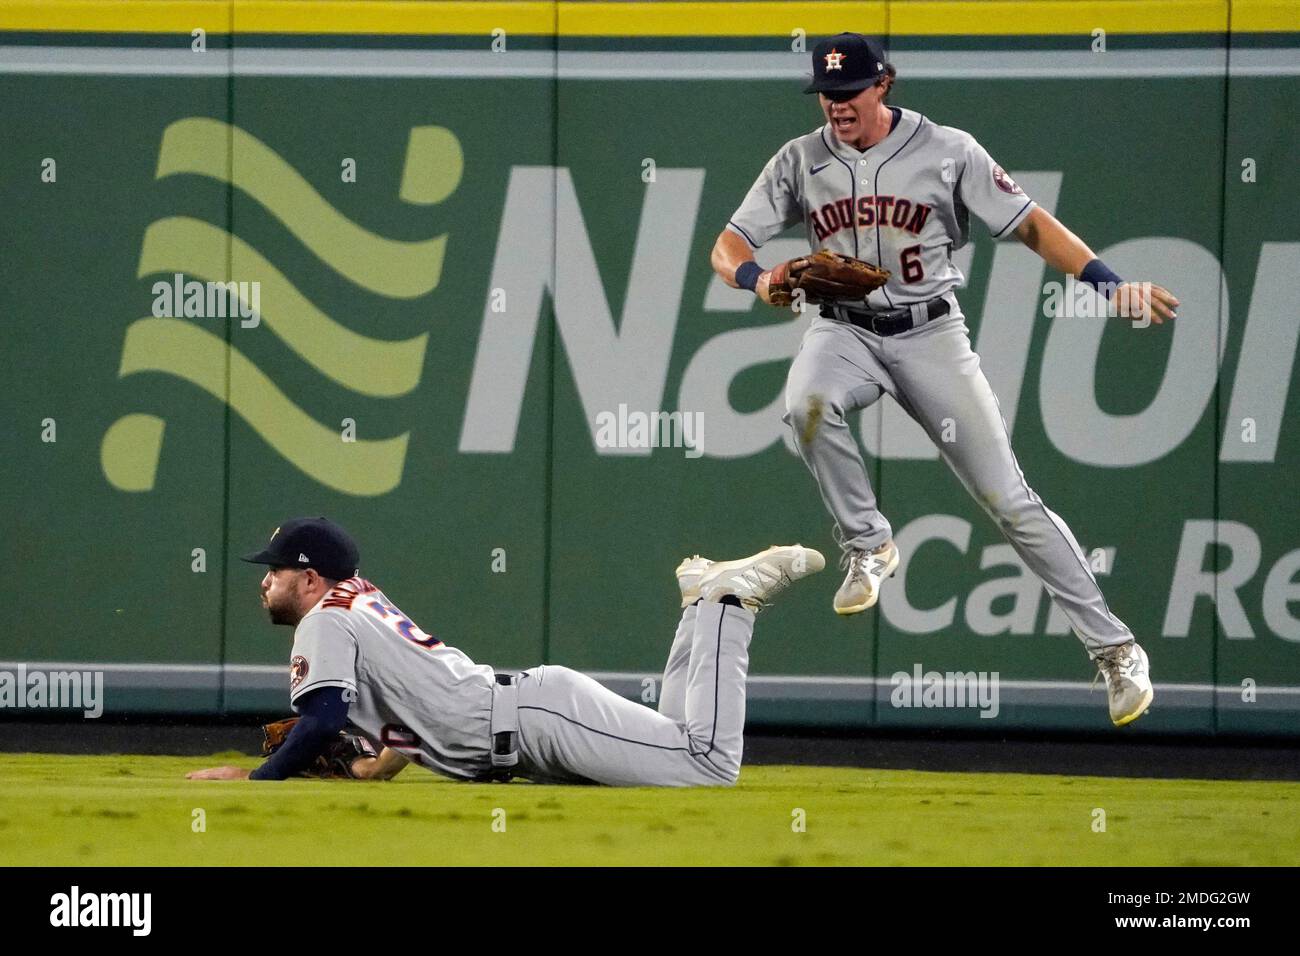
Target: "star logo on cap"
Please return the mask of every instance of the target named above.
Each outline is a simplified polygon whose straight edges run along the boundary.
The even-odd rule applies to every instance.
[[[840,53],[834,48],[824,57],[826,64],[826,71],[842,70],[842,62],[845,58],[845,54]]]

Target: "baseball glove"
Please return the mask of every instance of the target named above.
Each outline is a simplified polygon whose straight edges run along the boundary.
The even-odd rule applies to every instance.
[[[781,306],[792,304],[796,288],[803,290],[805,301],[812,303],[863,301],[873,290],[885,285],[892,273],[868,262],[827,250],[821,250],[814,254],[793,259],[772,268],[769,277],[769,297],[771,304]]]
[[[317,757],[312,767],[302,772],[301,776],[326,779],[355,779],[351,769],[352,762],[358,757],[377,757],[373,748],[364,737],[342,731],[331,743],[325,752]],[[285,742],[299,718],[294,717],[281,720],[263,726],[263,736],[262,757],[268,757],[275,753]]]

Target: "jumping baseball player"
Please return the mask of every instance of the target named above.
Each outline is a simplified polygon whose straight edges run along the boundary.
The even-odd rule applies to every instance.
[[[192,779],[284,779],[309,769],[349,723],[371,744],[378,756],[351,759],[349,776],[388,779],[411,761],[451,778],[501,781],[517,775],[541,782],[647,786],[717,786],[735,783],[741,767],[748,653],[756,613],[787,585],[824,567],[822,554],[802,546],[773,547],[743,560],[718,563],[697,556],[684,560],[676,570],[684,610],[668,655],[657,712],[621,697],[585,675],[562,666],[542,665],[514,675],[499,673],[421,630],[376,586],[358,575],[359,551],[345,530],[323,518],[304,518],[282,523],[265,549],[243,560],[270,566],[261,583],[262,601],[273,623],[295,626],[290,668],[290,700],[300,718],[282,746],[254,772],[225,766],[187,774]]]
[[[813,318],[788,374],[785,418],[835,524],[847,574],[833,601],[836,613],[851,616],[875,605],[882,582],[900,563],[889,522],[879,511],[848,417],[888,393],[928,433],[949,465],[1063,610],[1107,683],[1110,717],[1117,726],[1133,721],[1148,709],[1153,695],[1146,654],[1108,606],[1074,536],[1028,485],[1018,465],[995,395],[982,373],[954,290],[966,281],[950,255],[967,242],[970,216],[981,219],[996,239],[1013,234],[1054,268],[1095,286],[1124,317],[1174,318],[1177,299],[1162,287],[1125,281],[1103,264],[1081,240],[1026,195],[970,134],[885,102],[897,75],[876,40],[847,32],[818,43],[813,52],[813,80],[804,92],[818,94],[825,124],[786,143],[767,164],[715,243],[711,265],[730,286],[752,290],[766,302],[788,303],[800,259],[764,272],[752,252],[793,224],[803,222],[811,247],[862,259],[888,272],[883,284],[854,301],[821,299],[820,316]]]

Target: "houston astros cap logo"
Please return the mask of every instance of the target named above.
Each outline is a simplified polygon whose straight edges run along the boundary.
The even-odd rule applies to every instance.
[[[886,71],[886,59],[883,48],[877,40],[856,33],[842,33],[819,40],[814,46],[811,59],[812,82],[804,88],[804,93],[834,93],[859,91],[875,84]]]

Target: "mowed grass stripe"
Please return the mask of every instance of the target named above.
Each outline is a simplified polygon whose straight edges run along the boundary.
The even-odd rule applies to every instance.
[[[1083,865],[1295,865],[1300,862],[1300,783],[1134,779],[769,766],[747,768],[733,789],[681,790],[460,784],[411,768],[389,784],[294,780],[278,784],[185,781],[185,771],[223,763],[254,767],[252,758],[229,754],[200,759],[179,757],[0,755],[0,861],[12,865]],[[206,833],[191,830],[194,809],[206,811]],[[493,810],[505,810],[506,832],[492,831]],[[1093,831],[1094,809],[1106,812],[1106,833]],[[806,813],[806,832],[794,832],[795,810]]]

